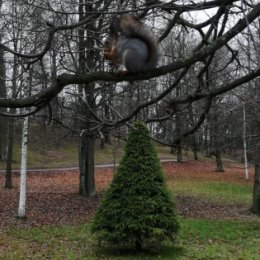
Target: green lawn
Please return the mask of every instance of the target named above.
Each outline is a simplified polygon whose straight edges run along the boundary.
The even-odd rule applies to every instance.
[[[54,168],[71,167],[78,166],[78,149],[77,144],[71,144],[65,145],[59,148],[53,148],[41,146],[36,146],[29,142],[28,149],[28,168]],[[123,152],[124,143],[122,142],[119,147],[112,145],[106,145],[105,149],[101,149],[99,144],[97,142],[95,149],[95,163],[97,164],[118,163],[122,157],[124,150]],[[19,144],[14,144],[13,161],[13,168],[18,169],[20,166],[21,152],[21,148]],[[158,153],[160,158],[170,159],[174,159],[175,157],[169,153],[169,149],[164,147],[158,146]],[[5,169],[5,163],[0,160],[0,169]]]
[[[220,182],[214,181],[210,181],[202,180],[204,181],[184,180],[175,180],[174,182],[170,182],[169,185],[173,187],[174,192],[183,195],[191,195],[198,197],[205,198],[211,202],[228,203],[232,203],[249,204],[249,206],[252,201],[252,183],[242,183],[244,184],[236,183]]]
[[[145,259],[170,259],[221,259],[260,260],[260,221],[249,222],[197,220],[191,219],[181,219],[181,231],[178,240],[175,244],[170,244],[164,245],[160,251],[156,253],[150,252],[136,253],[125,250],[116,250],[112,248],[100,248],[93,239],[89,231],[89,225],[53,227],[8,230],[8,232],[0,235],[0,259],[3,260],[35,259],[40,260],[50,259],[55,260],[74,260],[79,259],[84,260],[107,259],[134,259],[138,260]]]
[[[47,259],[56,260],[94,260],[99,259],[112,260],[116,259],[147,260],[160,259],[171,260],[169,259],[192,260],[224,259],[231,260],[260,260],[260,218],[249,218],[252,220],[216,220],[190,219],[180,218],[181,229],[177,242],[165,244],[159,252],[149,252],[137,253],[121,249],[107,248],[102,248],[98,246],[89,230],[89,222],[85,225],[73,226],[46,227],[26,229],[10,229],[0,234],[0,260],[25,260],[32,259],[43,260]],[[213,181],[199,180],[176,180],[172,183],[169,179],[169,187],[173,190],[173,194],[183,194],[202,197],[212,202],[221,203],[248,203],[250,206],[252,190],[252,185],[247,183],[229,183]]]
[[[77,145],[70,145],[64,146],[60,148],[51,149],[49,148],[45,149],[35,148],[31,147],[29,143],[28,152],[28,168],[56,168],[71,167],[78,166],[78,149]],[[108,146],[104,149],[101,149],[97,144],[95,155],[95,163],[100,164],[113,163],[115,159],[117,164],[121,157],[123,152],[122,148],[115,150],[113,146]],[[14,146],[13,161],[13,168],[17,169],[20,168],[21,148],[17,145]],[[0,160],[0,169],[5,169],[5,163]]]

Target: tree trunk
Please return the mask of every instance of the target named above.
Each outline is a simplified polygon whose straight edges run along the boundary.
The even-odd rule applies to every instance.
[[[18,217],[22,219],[25,218],[25,214],[26,196],[26,183],[27,163],[27,151],[28,131],[28,125],[29,117],[25,117],[23,127],[22,145],[21,162],[20,181],[20,193],[19,202]]]
[[[7,141],[7,118],[3,117],[0,117],[0,130],[1,128],[0,135],[0,160],[5,161],[7,156],[6,150],[7,144],[6,139]],[[4,51],[2,50],[0,50],[0,98],[6,98],[6,94],[7,94],[6,90],[5,71]],[[6,112],[6,108],[2,108],[2,112]],[[0,3],[0,9],[2,5],[2,0]],[[0,43],[2,38],[0,34]]]
[[[219,123],[218,116],[219,118],[218,111],[214,111],[213,117],[214,123],[214,134],[213,132],[214,138],[215,151],[216,163],[216,172],[224,172],[224,169],[222,161],[222,157],[221,155],[222,153],[220,141],[220,134]]]
[[[95,139],[94,135],[90,135],[89,131],[93,125],[92,115],[88,108],[95,109],[95,82],[84,86],[80,85],[79,90],[80,93],[86,100],[88,107],[81,103],[80,114],[86,119],[81,121],[81,125],[80,126],[81,130],[79,150],[79,160],[80,176],[79,193],[83,195],[91,197],[95,195],[94,165],[94,157]],[[84,75],[86,73],[93,70],[98,69],[98,65],[100,64],[100,52],[97,52],[95,46],[95,33],[97,30],[96,25],[94,20],[83,27],[80,27],[78,32],[79,38],[78,49],[79,47],[79,62],[80,74]],[[79,0],[79,21],[82,21],[86,16],[85,12],[95,12],[98,7],[94,5],[88,1],[84,0]]]
[[[110,132],[109,134],[109,130],[110,129],[106,128],[104,130],[104,142],[107,144],[112,144],[111,139]],[[106,120],[110,120],[110,109],[108,104],[105,104],[104,107],[104,113]]]
[[[246,113],[245,102],[243,105],[243,143],[244,159],[244,177],[247,181],[249,178],[248,169],[248,165],[247,150],[246,133]]]
[[[198,146],[196,137],[196,133],[195,132],[192,136],[193,148],[193,152],[194,160],[198,160]]]
[[[112,144],[110,135],[109,130],[107,127],[103,127],[100,139],[100,148],[103,149],[105,148],[105,144],[109,144],[110,145]],[[106,95],[104,93],[104,97],[105,96],[103,101],[104,103],[104,106],[102,111],[104,119],[105,118],[108,122],[110,119],[110,115],[109,110],[110,112],[109,104],[105,102],[111,102],[108,100],[104,100],[106,99]]]
[[[255,172],[253,190],[253,200],[252,211],[255,213],[260,213],[259,197],[260,195],[260,138],[257,138],[256,149],[255,167]]]
[[[260,193],[260,137],[259,137],[257,137],[255,141],[256,145],[255,160],[255,174],[254,178],[253,195],[253,200],[252,211],[255,213],[260,213],[260,207],[259,203],[260,197],[259,199]],[[260,102],[259,103],[260,97],[260,81],[259,76],[256,81],[256,90],[257,88],[256,97],[256,121],[257,135],[259,136],[260,132],[260,106],[259,108]],[[257,64],[259,68],[260,66],[260,49],[259,47],[258,49],[256,45],[255,48],[257,59]],[[257,28],[260,28],[260,18],[258,18],[258,23],[259,27]],[[258,30],[258,38],[260,35],[260,30]]]
[[[197,160],[198,160],[198,146],[197,142],[196,133],[193,133],[192,136],[192,144],[194,159]],[[189,118],[191,122],[192,125],[196,124],[195,123],[193,109],[192,103],[189,107]]]
[[[177,112],[176,115],[176,134],[179,139],[179,141],[176,145],[177,151],[176,149],[177,162],[181,162],[183,161],[182,152],[183,141],[182,140],[182,131],[181,116],[179,112]]]
[[[95,140],[92,136],[88,136],[84,130],[82,134],[80,137],[79,158],[80,181],[79,190],[79,194],[87,196],[92,198],[95,194],[95,188],[94,167],[94,150]]]
[[[224,172],[223,164],[222,160],[221,151],[218,147],[215,151],[216,155],[215,153],[216,159],[216,172]]]
[[[6,170],[5,187],[6,188],[10,189],[13,188],[12,179],[12,167],[13,153],[13,149],[14,131],[14,118],[9,118],[8,121],[8,140],[7,155]],[[15,108],[10,110],[14,110],[15,112]]]
[[[6,171],[6,175],[5,188],[12,188],[12,167],[13,149],[14,129],[15,119],[13,118],[9,118],[8,121],[8,138],[6,138],[8,142],[7,149],[7,154]],[[14,64],[12,68],[12,98],[16,98],[17,92],[17,81],[18,71],[18,67],[17,60],[18,62],[18,57],[14,56]],[[17,113],[15,108],[11,108],[9,112],[13,114]],[[16,41],[14,45],[15,51],[17,51],[17,43]]]
[[[183,162],[182,151],[182,143],[181,142],[177,144],[177,155],[176,153],[177,158],[177,162],[180,162],[178,163]]]
[[[0,160],[2,161],[6,161],[7,157],[7,151],[6,153],[7,147],[7,118],[3,117],[0,117],[0,130],[1,128],[0,135]]]

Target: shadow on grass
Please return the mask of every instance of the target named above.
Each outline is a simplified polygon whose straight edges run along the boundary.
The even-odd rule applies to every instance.
[[[141,251],[137,251],[128,247],[103,246],[95,249],[95,254],[98,259],[107,259],[111,260],[116,259],[122,259],[141,260],[147,259],[145,260],[158,259],[163,259],[167,260],[174,259],[178,259],[182,256],[184,256],[186,251],[183,247],[177,246],[168,245],[164,245],[159,249],[145,249]]]

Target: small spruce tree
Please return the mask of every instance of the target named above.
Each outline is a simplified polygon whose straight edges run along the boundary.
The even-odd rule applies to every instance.
[[[128,141],[125,148],[125,154],[120,163],[117,172],[114,177],[111,184],[98,208],[91,227],[92,232],[96,234],[100,241],[105,241],[115,245],[129,245],[137,250],[150,247],[155,245],[161,245],[162,241],[175,239],[179,228],[172,197],[167,189],[160,163],[154,146],[148,135],[148,131],[145,125],[140,122],[136,122],[133,129],[129,135]]]

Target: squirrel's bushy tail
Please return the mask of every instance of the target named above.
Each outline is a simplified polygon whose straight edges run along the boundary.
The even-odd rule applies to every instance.
[[[149,50],[149,54],[148,58],[146,62],[146,69],[150,69],[156,67],[157,64],[159,59],[159,55],[158,40],[157,40],[152,32],[149,27],[144,24],[137,18],[133,16],[129,15],[124,15],[122,16],[121,17],[120,24],[121,30],[123,35],[130,38],[137,38],[143,41],[147,44]]]

